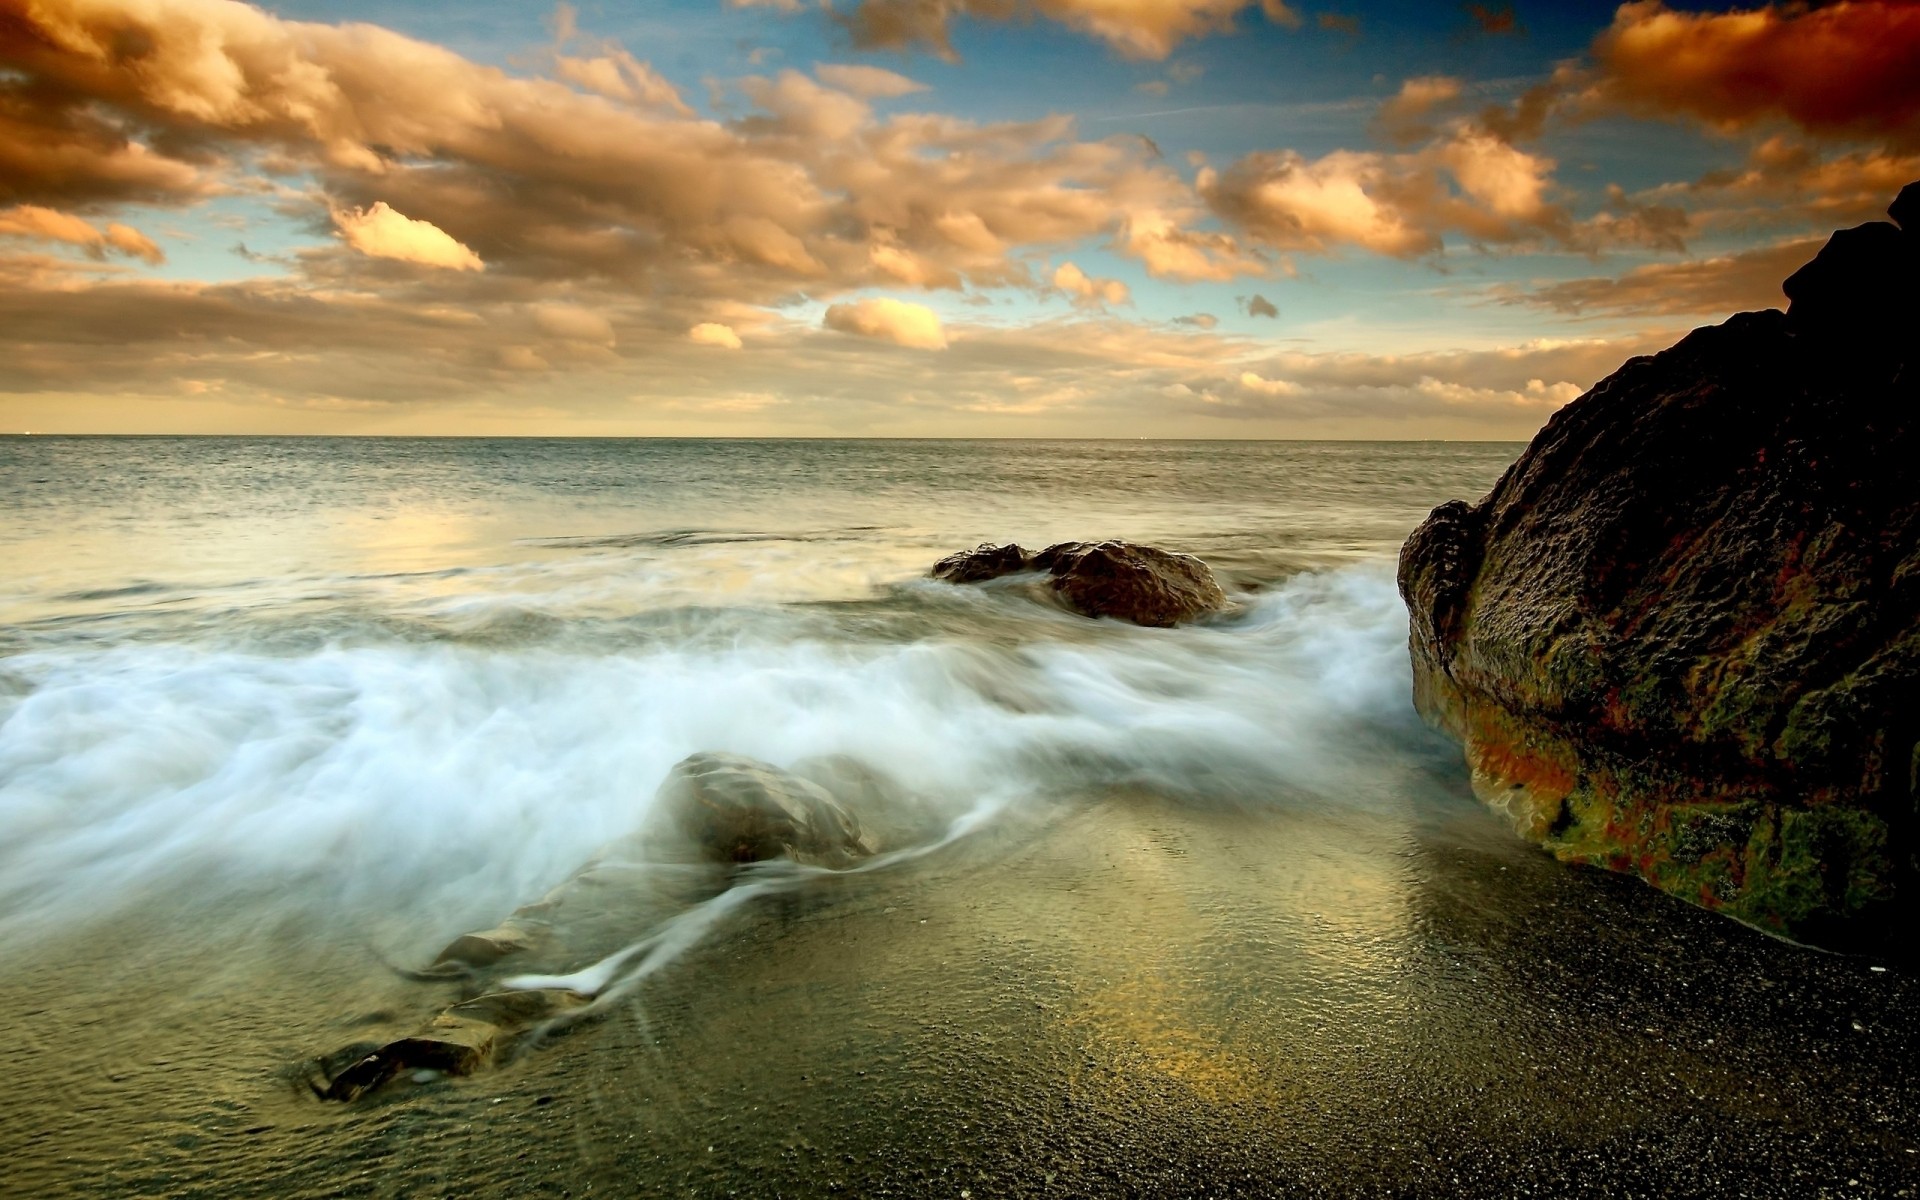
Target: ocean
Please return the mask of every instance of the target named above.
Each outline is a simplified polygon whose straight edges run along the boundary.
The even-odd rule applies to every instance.
[[[14,1085],[0,1156],[30,1195],[427,1195],[489,1187],[499,1194],[987,1195],[1456,1194],[1545,1186],[1554,1194],[1788,1194],[1912,1183],[1914,1094],[1890,1063],[1909,1060],[1919,998],[1903,978],[1773,940],[1621,879],[1563,866],[1520,843],[1469,797],[1457,751],[1415,717],[1393,563],[1400,541],[1435,503],[1481,495],[1520,451],[1518,444],[960,441],[547,440],[10,437],[0,447],[0,905],[0,1051]],[[862,820],[906,832],[853,871],[757,869],[675,898],[602,896],[591,919],[509,986],[575,987],[591,1005],[468,1079],[427,1072],[350,1106],[311,1093],[341,1052],[402,1036],[462,997],[462,983],[422,974],[441,946],[549,893],[647,821],[655,790],[678,760],[717,750],[784,765],[838,755],[890,782]],[[983,541],[1049,542],[1120,537],[1200,556],[1233,601],[1222,616],[1170,631],[1078,618],[1009,587],[954,587],[927,577],[935,559]]]

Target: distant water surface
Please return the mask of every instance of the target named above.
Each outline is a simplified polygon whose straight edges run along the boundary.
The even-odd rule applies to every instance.
[[[1479,497],[1520,450],[1515,444],[50,438],[0,438],[0,947],[0,1052],[11,1065],[15,1118],[0,1125],[0,1158],[31,1195],[416,1195],[490,1188],[498,1194],[1319,1195],[1580,1194],[1896,1195],[1914,1182],[1913,991],[1903,977],[1778,943],[1620,879],[1566,869],[1520,844],[1466,796],[1457,752],[1414,717],[1392,558],[1405,534],[1440,500]],[[841,754],[885,775],[932,823],[874,870],[813,876],[758,873],[663,933],[659,912],[612,915],[534,971],[614,980],[602,1010],[472,1080],[426,1079],[355,1107],[322,1104],[303,1089],[317,1055],[407,1034],[460,992],[407,974],[455,934],[494,924],[644,822],[655,787],[680,757],[712,749],[776,763]],[[1221,618],[1173,631],[1083,620],[1007,587],[955,588],[925,578],[935,558],[978,542],[1126,537],[1205,557],[1235,602]]]

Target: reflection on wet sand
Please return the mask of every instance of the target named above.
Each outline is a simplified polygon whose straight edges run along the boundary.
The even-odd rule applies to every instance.
[[[420,1084],[343,1108],[304,1095],[291,1068],[317,1043],[388,1036],[457,988],[396,977],[362,946],[187,915],[104,928],[43,952],[0,984],[0,1006],[30,1013],[27,1044],[10,1048],[14,1093],[35,1111],[73,1110],[71,1122],[0,1128],[0,1151],[34,1195],[125,1194],[419,1195],[454,1181],[507,1195],[653,1191],[663,1194],[1074,1195],[1462,1194],[1469,1188],[1693,1194],[1776,1175],[1815,1190],[1861,1177],[1889,1196],[1916,1179],[1913,1089],[1905,1074],[1920,997],[1905,979],[1775,942],[1614,878],[1572,871],[1513,844],[1468,798],[1437,789],[1416,770],[1390,782],[1422,800],[1362,817],[1293,802],[1262,811],[1199,806],[1128,791],[1072,798],[885,870],[827,873],[740,906],[706,938],[597,1017],[539,1038],[492,1072]]]

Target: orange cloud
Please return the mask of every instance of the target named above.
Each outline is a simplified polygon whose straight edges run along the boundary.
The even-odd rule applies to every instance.
[[[1094,307],[1127,303],[1130,297],[1129,289],[1123,281],[1112,279],[1100,279],[1089,276],[1077,265],[1071,262],[1064,262],[1056,269],[1052,277],[1053,286],[1066,293],[1076,305]]]
[[[1521,148],[1476,124],[1459,122],[1417,152],[1401,153],[1338,150],[1311,161],[1293,150],[1252,153],[1221,171],[1203,167],[1195,182],[1214,212],[1245,232],[1250,239],[1287,252],[1330,253],[1349,246],[1392,257],[1411,258],[1440,252],[1449,234],[1479,245],[1546,243],[1591,252],[1613,244],[1682,249],[1688,219],[1678,208],[1634,202],[1613,189],[1606,209],[1585,220],[1575,220],[1565,207],[1552,201],[1554,160]]]
[[[648,294],[771,304],[802,288],[819,295],[883,284],[934,287],[1032,285],[1029,254],[1164,221],[1163,238],[1123,237],[1117,244],[1187,273],[1234,251],[1214,234],[1200,258],[1167,253],[1204,214],[1188,186],[1139,138],[1077,141],[1071,118],[985,125],[927,113],[876,118],[869,97],[906,94],[913,81],[877,68],[823,66],[818,79],[792,71],[739,84],[757,110],[728,124],[691,116],[614,46],[581,38],[569,9],[556,22],[557,46],[587,46],[581,56],[554,53],[556,79],[520,78],[378,27],[292,22],[230,0],[0,0],[0,113],[0,181],[17,202],[45,203],[48,197],[184,196],[245,181],[237,164],[267,153],[287,171],[308,170],[332,212],[359,214],[340,223],[348,245],[385,262],[426,263],[477,274],[500,287],[513,280],[587,279]],[[308,255],[302,269],[345,283],[356,267]],[[99,137],[71,137],[59,154],[50,130],[95,119]],[[137,61],[117,49],[138,42]]]
[[[1511,4],[1496,8],[1478,3],[1468,3],[1463,8],[1478,31],[1491,36],[1509,35],[1524,32],[1518,22]]]
[[[1408,143],[1424,140],[1433,136],[1435,131],[1428,119],[1435,111],[1459,99],[1465,87],[1460,79],[1447,76],[1433,75],[1406,79],[1397,94],[1381,105],[1375,123],[1379,131],[1394,141]]]
[[[836,16],[861,48],[901,49],[919,47],[954,58],[949,29],[957,17],[1004,21],[1042,17],[1099,39],[1125,58],[1161,60],[1188,39],[1231,30],[1238,15],[1257,5],[1272,23],[1294,28],[1300,18],[1281,0],[862,0],[852,10]],[[758,0],[788,10],[799,8],[798,0]]]
[[[34,205],[20,205],[8,210],[0,210],[0,235],[56,241],[81,247],[97,258],[110,249],[156,266],[165,261],[165,254],[151,239],[136,229],[122,223],[110,223],[102,230],[73,215]]]
[[[1781,281],[1812,259],[1827,239],[1816,236],[1705,259],[1640,265],[1619,276],[1567,280],[1531,288],[1502,288],[1496,293],[1504,303],[1535,305],[1574,315],[1644,317],[1655,316],[1725,316],[1735,312],[1781,306]]]
[[[1642,113],[1691,115],[1725,131],[1781,118],[1814,135],[1850,138],[1885,138],[1902,147],[1920,148],[1920,5],[1889,0],[1851,0],[1815,6],[1792,4],[1725,13],[1693,13],[1671,10],[1657,0],[1624,3],[1592,49],[1599,71],[1595,99]]]

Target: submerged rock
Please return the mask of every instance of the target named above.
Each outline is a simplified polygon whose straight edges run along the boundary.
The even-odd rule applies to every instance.
[[[446,1008],[417,1033],[391,1042],[354,1061],[315,1089],[323,1099],[349,1102],[378,1089],[405,1073],[424,1071],[440,1075],[467,1076],[492,1062],[514,1039],[536,1025],[586,1004],[586,1000],[569,992],[549,990],[519,990],[483,995]]]
[[[874,847],[864,836],[858,819],[819,784],[757,760],[725,753],[698,753],[683,760],[672,769],[655,798],[656,811],[712,859],[723,862],[754,862],[785,856],[814,865],[841,867],[873,853]]]
[[[1482,502],[1442,504],[1403,546],[1398,580],[1410,611],[1416,707],[1464,742],[1476,792],[1561,858],[1635,873],[1674,894],[1797,938],[1841,947],[1892,950],[1915,906],[1916,800],[1920,787],[1920,345],[1920,193],[1912,185],[1892,211],[1907,227],[1878,223],[1841,233],[1787,284],[1791,310],[1741,314],[1653,356],[1634,360],[1556,414]]]
[[[460,981],[471,989],[495,988],[442,1009],[414,1034],[374,1047],[362,1044],[319,1061],[312,1089],[325,1100],[353,1101],[409,1074],[468,1075],[491,1064],[528,1030],[554,1020],[578,1018],[591,999],[566,990],[503,987],[509,968],[528,973],[527,959],[558,960],[569,971],[632,943],[646,930],[725,888],[730,865],[786,856],[816,866],[845,867],[874,854],[876,840],[846,805],[889,814],[889,830],[904,839],[924,834],[931,814],[892,779],[851,757],[829,756],[800,760],[790,772],[740,755],[701,752],[676,763],[656,793],[649,823],[606,845],[568,878],[494,927],[455,938],[425,971],[405,973],[420,981]]]
[[[1172,627],[1225,608],[1226,598],[1207,565],[1198,558],[1122,541],[1059,543],[1031,556],[1016,544],[988,544],[941,559],[932,570],[933,577],[955,583],[976,583],[1020,572],[1044,573],[1051,593],[1068,609],[1089,617],[1110,617],[1145,626]]]

